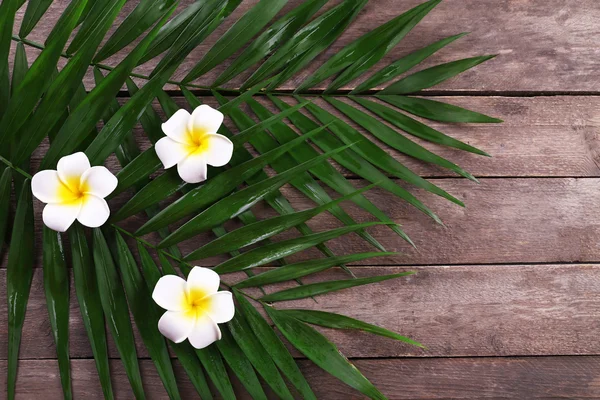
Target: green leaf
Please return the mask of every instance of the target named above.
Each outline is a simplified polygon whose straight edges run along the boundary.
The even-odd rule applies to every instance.
[[[326,61],[318,70],[305,80],[295,91],[300,92],[312,87],[336,73],[340,73],[336,79],[328,87],[327,91],[335,90],[345,83],[369,69],[373,65],[388,52],[434,7],[442,0],[433,0],[422,4],[392,19],[386,23],[370,31],[346,46]]]
[[[162,18],[166,10],[170,9],[173,5],[177,3],[175,0],[142,0],[131,13],[127,16],[97,54],[94,60],[95,64],[109,57],[122,49],[137,38],[158,20]]]
[[[342,355],[334,344],[330,342],[320,333],[311,327],[297,320],[286,315],[270,306],[265,306],[266,311],[277,327],[290,342],[294,346],[318,366],[338,379],[372,399],[383,400],[387,398],[377,390],[349,361],[346,357]]]
[[[478,182],[474,176],[446,159],[440,157],[395,131],[387,125],[378,120],[346,103],[331,97],[325,97],[325,100],[331,104],[345,115],[368,131],[383,142],[400,152],[415,158],[450,170],[472,181]]]
[[[163,137],[165,136],[161,128],[162,120],[153,107],[149,106],[144,111],[141,118],[140,117],[140,122],[148,139],[153,143],[155,143]],[[140,90],[136,85],[131,78],[126,78],[126,84],[131,97]]]
[[[279,188],[292,179],[297,174],[305,171],[318,163],[323,161],[348,147],[348,145],[330,152],[325,153],[314,159],[263,181],[259,182],[220,200],[200,213],[174,232],[168,237],[158,244],[160,249],[180,242],[195,235],[208,230],[213,227],[219,225],[251,208],[255,204]]]
[[[161,27],[175,8],[171,8],[164,13],[163,18],[121,63],[103,79],[94,88],[71,114],[60,130],[45,156],[42,163],[42,168],[51,168],[57,163],[60,157],[68,154],[83,143],[111,103],[143,53],[156,36]]]
[[[288,316],[310,324],[336,329],[360,330],[407,343],[413,345],[424,348],[424,346],[417,342],[389,330],[358,320],[338,314],[321,311],[313,310],[288,309],[280,311]]]
[[[374,187],[376,185],[370,185],[348,195],[314,208],[299,212],[279,216],[259,221],[242,227],[226,234],[216,239],[185,256],[184,260],[200,260],[212,256],[224,253],[251,245],[276,235],[304,222],[333,207],[340,203]]]
[[[181,33],[189,24],[193,17],[198,14],[207,3],[203,1],[195,1],[175,16],[162,27],[156,38],[146,51],[144,55],[137,64],[141,65],[165,51],[174,43]]]
[[[229,57],[255,36],[279,11],[287,2],[287,0],[261,0],[249,10],[224,33],[204,56],[192,69],[184,78],[183,82],[189,82],[195,79],[209,71]]]
[[[277,394],[278,398],[285,399],[294,399],[291,394],[272,359],[269,356],[261,342],[253,332],[244,318],[237,312],[233,318],[227,325],[233,337],[251,363],[264,380],[273,390]]]
[[[57,22],[46,42],[46,46],[34,62],[19,86],[13,90],[12,98],[5,111],[0,123],[0,153],[6,155],[6,151],[19,130],[27,121],[42,95],[52,82],[49,78],[55,70],[63,48],[71,33],[87,0],[77,0],[70,3]],[[7,7],[11,4],[7,2]]]
[[[68,62],[51,84],[38,105],[33,115],[29,118],[21,130],[26,133],[18,142],[18,146],[12,157],[12,161],[19,164],[27,158],[43,140],[53,126],[58,122],[79,86],[88,69],[90,63],[97,48],[126,0],[111,0],[112,7],[106,7],[96,17],[94,9],[90,15],[98,18],[93,27],[88,34],[80,49]]]
[[[439,65],[417,72],[402,79],[392,84],[377,94],[381,95],[410,94],[434,86],[463,72],[495,57],[495,55],[488,55],[459,60]]]
[[[266,28],[264,32],[247,47],[240,55],[236,57],[224,72],[220,74],[213,84],[213,86],[218,86],[229,81],[234,77],[247,70],[253,65],[270,54],[278,47],[292,37],[328,0],[307,0],[278,20]]]
[[[111,197],[113,197],[130,187],[148,178],[149,175],[159,169],[162,164],[153,146],[143,152],[121,170],[117,174],[118,184],[115,190],[111,193]]]
[[[503,122],[502,120],[468,110],[449,104],[437,101],[426,99],[413,97],[401,96],[380,95],[376,97],[388,103],[415,115],[435,121],[457,123],[498,123]]]
[[[321,163],[311,169],[311,173],[322,182],[337,192],[346,195],[353,193],[355,189],[351,183],[336,169],[329,163]],[[298,134],[289,126],[281,121],[271,126],[270,131],[278,142],[284,144],[297,137]],[[390,223],[394,222],[364,196],[360,195],[351,197],[353,202],[373,215],[381,221]],[[299,164],[315,157],[319,154],[312,146],[307,143],[302,143],[295,148],[295,151],[290,154]],[[251,109],[262,119],[268,118],[272,113],[254,99],[248,102]],[[330,140],[337,141],[332,136],[325,132],[316,135],[313,141],[316,143]],[[397,226],[391,226],[391,229],[410,243],[411,242],[407,235]],[[307,121],[314,124],[312,120]],[[286,104],[282,102],[279,104]]]
[[[110,221],[118,221],[126,218],[139,212],[163,199],[172,195],[181,189],[186,183],[182,181],[176,169],[171,169],[150,182],[139,191],[123,206],[115,214]]]
[[[166,69],[170,69],[174,65],[179,65],[192,50],[193,50],[220,25],[227,16],[240,4],[241,0],[217,0],[212,2],[210,6],[203,7],[192,19],[188,25],[181,33],[174,44],[170,48],[152,72],[151,76],[161,72]]]
[[[32,280],[35,254],[34,249],[34,217],[30,181],[25,180],[17,202],[17,206],[11,238],[11,244],[8,256],[6,285],[8,312],[8,356],[7,399],[12,400],[15,396],[15,387],[16,383],[18,358],[23,326]]]
[[[393,256],[398,254],[391,252],[366,252],[352,255],[340,256],[309,260],[293,264],[285,265],[262,273],[242,281],[234,285],[238,289],[250,287],[262,286],[275,283],[288,281],[326,270],[332,267],[359,261],[370,258]]]
[[[216,346],[212,345],[200,350],[196,350],[197,355],[214,385],[221,395],[224,400],[235,400],[236,398],[233,388],[230,381],[221,356]]]
[[[490,156],[485,152],[480,150],[467,144],[452,138],[426,125],[384,105],[363,99],[359,97],[350,97],[355,101],[370,111],[408,133],[420,138],[431,142],[471,152],[478,155]]]
[[[400,75],[414,67],[444,47],[467,34],[468,33],[462,33],[441,40],[407,55],[401,58],[373,74],[373,75],[360,84],[349,93],[354,94],[362,92],[382,84]]]
[[[23,80],[29,68],[25,48],[22,42],[17,42],[14,63],[13,72],[11,82],[11,91],[14,91],[15,88],[18,87]]]
[[[30,0],[28,3],[19,32],[19,37],[24,38],[30,33],[37,24],[53,1],[54,0]]]
[[[308,172],[304,172],[291,181],[290,184],[299,190],[310,199],[319,205],[322,205],[332,200],[325,190],[311,176]],[[277,141],[265,132],[258,132],[249,140],[253,147],[261,153],[267,152],[278,146]],[[231,111],[230,118],[240,129],[249,130],[255,122],[247,114],[238,109]],[[279,174],[299,164],[288,154],[286,154],[271,163],[271,167]],[[330,208],[330,213],[340,220],[346,225],[352,225],[356,223],[352,217],[340,207],[336,205]],[[384,252],[385,248],[380,243],[367,232],[363,231],[357,233],[366,241]],[[295,109],[291,108],[278,114],[280,116],[284,114],[289,115],[293,113]],[[277,117],[271,116],[265,119],[261,119],[262,124]],[[302,105],[302,103],[295,106],[297,107]]]
[[[43,233],[43,270],[44,286],[50,324],[56,347],[61,383],[65,400],[72,398],[69,355],[69,280],[62,241],[60,233],[54,231],[44,226]]]
[[[5,0],[0,5],[0,122],[9,102],[11,90],[10,85],[10,81],[9,60],[13,29],[16,12],[20,6],[20,0]]]
[[[170,345],[198,393],[202,399],[212,399],[211,393],[203,373],[203,368],[191,345],[187,342],[177,343],[170,342]],[[161,272],[145,247],[138,241],[138,253],[140,258],[142,271],[149,294],[153,289],[161,276]]]
[[[221,340],[217,341],[216,345],[230,368],[235,374],[246,389],[250,395],[252,399],[267,399],[263,389],[251,363],[235,341],[226,325],[221,325],[220,329],[222,334]]]
[[[260,301],[269,302],[273,302],[293,300],[314,296],[348,288],[374,283],[406,276],[416,273],[412,271],[405,272],[396,274],[355,279],[338,281],[328,281],[305,285],[284,290],[263,296]]]
[[[380,60],[402,40],[429,12],[441,2],[441,0],[431,0],[416,7],[405,14],[403,18],[392,24],[392,29],[377,38],[376,45],[356,62],[352,63],[341,73],[336,78],[329,86],[326,91],[328,93],[335,91],[360,76],[368,70]]]
[[[314,59],[318,54],[331,45],[357,15],[367,2],[367,0],[347,0],[324,13],[302,28],[257,69],[254,73],[243,85],[242,89],[255,84],[276,73],[280,72],[275,81],[268,86],[269,90],[279,86]]]
[[[238,304],[238,312],[242,314],[250,326],[256,337],[260,338],[260,342],[278,367],[288,379],[298,390],[304,399],[317,399],[308,383],[302,374],[295,361],[283,343],[272,328],[256,309],[238,290],[234,290],[234,294]]]
[[[290,255],[351,232],[377,225],[383,225],[379,222],[368,222],[360,224],[338,228],[327,231],[278,242],[259,247],[232,258],[216,266],[213,271],[222,274],[244,270],[266,264],[270,262]]]
[[[114,399],[109,368],[105,324],[98,286],[93,263],[83,228],[79,223],[75,222],[69,230],[69,237],[71,245],[72,263],[75,288],[80,310],[89,341],[91,346],[103,393],[105,399]]]
[[[6,237],[6,231],[8,227],[10,210],[11,189],[12,177],[12,168],[6,167],[2,173],[0,177],[0,251]]]
[[[120,355],[128,378],[136,398],[145,398],[138,362],[134,339],[127,302],[123,288],[109,249],[101,230],[96,227],[93,231],[93,255],[102,307],[107,318],[107,322]]]
[[[102,24],[104,19],[108,16],[112,15],[115,11],[119,12],[123,5],[123,2],[110,0],[95,0],[92,7],[89,12],[89,13],[85,18],[77,33],[69,45],[66,51],[67,54],[72,54],[76,53],[94,32],[99,24]]]
[[[345,143],[357,143],[353,150],[377,167],[409,183],[445,198],[464,208],[464,203],[437,186],[422,178],[396,160],[374,143],[365,137],[349,125],[323,109],[311,103],[306,107],[322,124],[334,122],[329,128]]]
[[[437,222],[441,224],[441,220],[419,200],[408,191],[394,182],[358,154],[353,150],[350,149],[340,153],[333,158],[344,167],[361,177],[373,183],[379,183],[381,187],[403,199],[432,218]],[[334,135],[329,134],[315,137],[314,140],[319,147],[325,151],[328,149],[335,148],[343,143]],[[303,132],[307,129],[313,129],[317,124],[311,119],[300,113],[295,113],[290,116],[290,120]],[[270,98],[280,109],[285,109],[290,107],[288,104],[275,97],[270,96]],[[406,235],[402,236],[412,244]]]
[[[115,257],[116,263],[119,267],[128,303],[143,341],[157,369],[160,378],[167,392],[170,399],[179,399],[180,396],[171,363],[170,357],[164,337],[160,333],[157,328],[161,313],[155,303],[150,300],[152,296],[139,270],[135,260],[122,236],[116,230],[115,234],[116,240]]]

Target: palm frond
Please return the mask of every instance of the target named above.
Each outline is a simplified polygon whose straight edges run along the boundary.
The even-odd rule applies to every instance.
[[[411,238],[378,206],[366,197],[373,187],[387,191],[442,224],[438,216],[405,186],[421,188],[463,207],[462,201],[411,170],[395,156],[402,154],[476,181],[469,172],[419,143],[423,141],[485,156],[487,152],[455,139],[428,125],[429,121],[448,123],[496,123],[500,120],[452,105],[415,95],[494,57],[473,57],[420,69],[420,64],[462,37],[464,32],[442,39],[371,72],[442,0],[429,0],[391,19],[338,50],[300,81],[299,74],[342,35],[369,0],[343,0],[330,7],[329,0],[309,0],[282,14],[286,0],[261,0],[230,22],[242,0],[196,0],[179,11],[175,0],[141,0],[117,27],[113,25],[126,0],[70,1],[43,44],[27,38],[51,8],[50,0],[29,0],[20,27],[14,27],[15,16],[23,0],[4,0],[0,5],[0,161],[6,166],[0,177],[0,241],[13,223],[8,260],[9,328],[8,395],[14,397],[19,344],[33,267],[33,215],[28,159],[46,138],[51,142],[39,169],[54,168],[61,156],[84,150],[93,165],[103,164],[113,153],[121,166],[114,197],[128,192],[128,199],[102,230],[95,229],[90,247],[83,226],[76,224],[69,230],[76,295],[105,398],[113,398],[104,325],[105,315],[136,398],[144,396],[129,311],[170,398],[179,397],[166,343],[156,328],[158,313],[148,297],[162,274],[189,274],[192,261],[229,253],[229,258],[213,268],[223,275],[222,285],[233,291],[238,308],[235,318],[223,330],[223,340],[202,350],[194,350],[189,343],[168,343],[202,399],[212,397],[209,381],[225,400],[236,397],[226,364],[254,399],[267,398],[259,377],[281,398],[293,398],[285,379],[307,400],[316,397],[275,328],[280,331],[290,344],[329,373],[373,399],[385,398],[313,325],[339,329],[361,330],[419,346],[414,340],[346,316],[310,310],[278,310],[270,303],[303,298],[404,276],[411,273],[304,284],[299,279],[339,266],[351,272],[345,265],[372,258],[392,256],[366,228],[383,224],[412,246]],[[153,146],[163,135],[160,123],[179,108],[185,98],[185,107],[195,108],[208,98],[229,120],[218,132],[232,139],[236,151],[227,169],[209,169],[209,180],[202,184],[185,184],[174,171],[163,171]],[[71,398],[68,355],[68,282],[60,235],[45,229],[43,246],[45,287],[65,398]],[[378,251],[336,256],[325,242],[353,232]],[[223,32],[188,71],[178,71],[190,54],[221,26]],[[315,205],[307,210],[296,210],[281,188],[289,184]],[[315,233],[306,223],[328,212],[343,225]],[[183,254],[177,245],[207,231],[216,237]],[[345,201],[354,203],[377,221],[358,223],[343,207]],[[316,247],[325,257],[287,263],[286,257]],[[143,212],[147,220],[134,233],[117,224]],[[277,216],[259,219],[254,208],[263,201]],[[9,200],[12,180],[18,197],[16,215],[11,220]],[[359,191],[345,175],[346,170],[371,184]],[[28,69],[25,46],[36,47],[40,53]],[[262,287],[290,281],[300,285],[267,292]],[[133,131],[139,122],[150,148],[146,150]],[[151,61],[155,66],[148,76],[137,73],[136,68]],[[83,83],[91,69],[96,83],[88,93]],[[247,278],[230,282],[229,272],[245,271]],[[17,45],[11,76],[9,57],[11,41]],[[164,90],[167,84],[182,88],[175,95]],[[117,102],[124,84],[130,97]],[[260,314],[256,306],[263,307],[275,326]],[[293,235],[295,229],[301,234],[276,241],[278,234]],[[260,299],[250,294],[255,287],[263,291]],[[101,64],[117,55],[117,65]],[[135,242],[139,259],[134,258],[130,243]],[[296,87],[279,89],[298,78]],[[174,196],[178,198],[165,206],[163,201]],[[146,81],[140,88],[133,79]]]

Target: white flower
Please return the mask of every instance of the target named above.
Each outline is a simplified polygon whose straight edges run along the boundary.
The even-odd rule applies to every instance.
[[[105,166],[91,166],[87,157],[82,151],[59,159],[57,170],[43,170],[35,174],[32,179],[32,190],[34,197],[47,204],[43,211],[43,221],[46,226],[56,231],[65,232],[76,219],[82,224],[89,227],[99,227],[106,222],[110,214],[110,210],[104,198],[110,194],[117,186],[118,180]]]
[[[198,183],[207,179],[207,166],[220,167],[228,163],[233,153],[233,143],[226,137],[216,133],[223,121],[223,113],[206,105],[201,105],[195,109],[191,115],[185,110],[181,109],[172,115],[162,126],[162,130],[168,136],[159,140],[155,146],[156,153],[166,169],[170,168],[177,164],[178,172],[181,178],[188,183]]]
[[[176,275],[166,275],[160,278],[153,291],[152,297],[159,306],[167,310],[160,319],[158,323],[158,329],[162,334],[175,343],[180,343],[187,338],[196,349],[202,349],[214,342],[221,339],[221,332],[217,324],[229,322],[233,317],[235,312],[231,291],[218,291],[220,280],[219,275],[211,269],[199,267],[194,267],[188,276],[187,281]]]

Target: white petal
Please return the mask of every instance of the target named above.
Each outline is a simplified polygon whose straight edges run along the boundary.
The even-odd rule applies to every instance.
[[[188,135],[187,130],[190,118],[189,112],[183,109],[180,109],[176,112],[161,126],[163,131],[167,136],[176,141],[182,143],[188,143]]]
[[[198,183],[206,180],[207,176],[207,164],[205,159],[203,155],[191,154],[180,161],[177,166],[179,175],[185,182],[190,183]]]
[[[110,210],[108,205],[104,199],[88,194],[83,197],[81,203],[81,209],[77,217],[77,219],[82,225],[93,228],[100,227],[107,221],[110,214]]]
[[[33,195],[39,200],[45,203],[55,203],[62,202],[61,192],[66,188],[59,177],[57,171],[53,170],[44,170],[35,174],[32,179],[31,186]]]
[[[195,325],[196,318],[188,313],[181,311],[168,311],[163,314],[158,323],[158,328],[162,335],[163,335],[175,343],[179,343],[185,340],[191,333]]]
[[[197,349],[205,348],[214,342],[221,339],[221,332],[218,326],[211,318],[206,315],[197,318],[193,329],[189,335],[188,338],[193,347]]]
[[[152,296],[153,300],[161,307],[170,311],[181,311],[187,306],[186,299],[186,281],[182,278],[176,275],[165,275],[159,279],[153,291]]]
[[[108,169],[103,166],[94,166],[87,170],[81,177],[82,188],[85,188],[85,193],[89,193],[101,198],[108,196],[117,187],[118,179]]]
[[[80,211],[81,205],[81,201],[75,201],[77,202],[65,203],[55,203],[47,204],[44,208],[42,216],[44,224],[51,229],[60,232],[64,232],[72,225]]]
[[[215,167],[219,167],[223,166],[229,162],[232,156],[234,147],[233,143],[225,136],[217,134],[209,134],[204,136],[203,140],[208,140],[209,142],[207,150],[204,154],[207,164]]]
[[[187,127],[191,132],[216,133],[223,121],[224,117],[221,112],[207,105],[200,105],[193,111]]]
[[[173,167],[175,165],[185,158],[189,152],[187,146],[172,139],[168,137],[164,137],[159,140],[155,145],[155,150],[159,158],[163,164],[165,169]]]
[[[217,323],[225,323],[230,321],[233,317],[235,313],[235,309],[231,291],[221,291],[216,293],[209,296],[209,300],[206,311],[213,321]]]
[[[57,167],[58,174],[61,180],[68,186],[73,182],[79,184],[80,178],[86,170],[87,171],[91,166],[87,156],[83,152],[79,152],[61,158],[58,162]]]
[[[189,295],[193,291],[200,292],[202,297],[211,295],[217,293],[220,281],[219,275],[211,269],[196,266],[188,273],[186,290]]]

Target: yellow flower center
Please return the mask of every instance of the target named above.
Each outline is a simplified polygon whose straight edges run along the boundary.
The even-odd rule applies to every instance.
[[[204,291],[197,289],[191,289],[187,294],[185,298],[183,308],[189,317],[196,317],[205,314],[207,310],[210,305],[210,298]]]
[[[80,200],[84,200],[89,190],[87,182],[81,183],[80,181],[80,177],[71,177],[67,179],[66,178],[66,182],[61,182],[58,189],[58,196],[61,200],[62,203],[68,203],[75,202]]]
[[[209,149],[209,138],[208,133],[202,130],[187,130],[188,138],[188,142],[187,149],[190,154],[194,153],[199,154],[205,152]]]

